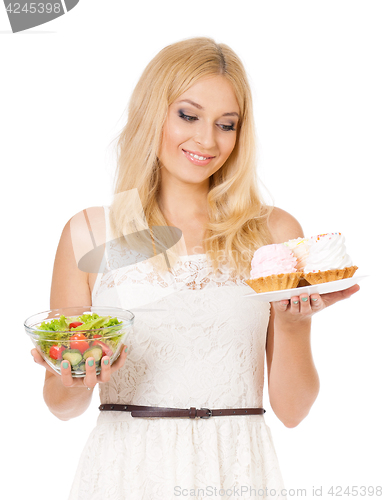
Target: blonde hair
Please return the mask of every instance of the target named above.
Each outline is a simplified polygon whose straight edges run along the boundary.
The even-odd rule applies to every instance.
[[[245,70],[238,56],[226,44],[217,44],[211,38],[200,37],[184,40],[166,47],[159,52],[147,66],[133,92],[128,108],[128,120],[119,137],[118,144],[118,163],[115,182],[115,197],[111,207],[111,228],[116,237],[125,235],[156,226],[166,226],[167,222],[158,205],[158,195],[161,183],[159,155],[163,128],[169,106],[189,88],[203,78],[222,74],[231,83],[240,109],[236,143],[233,151],[221,168],[211,176],[208,197],[208,209],[209,221],[205,229],[204,247],[216,272],[220,262],[225,262],[240,275],[249,275],[250,264],[254,251],[261,246],[270,243],[271,239],[267,224],[270,209],[262,203],[257,184],[255,134],[251,93]],[[176,245],[167,253],[173,263],[177,256]],[[137,189],[140,201],[124,194],[132,194],[133,189]]]

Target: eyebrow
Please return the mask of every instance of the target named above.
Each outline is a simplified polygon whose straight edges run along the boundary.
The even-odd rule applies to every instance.
[[[183,102],[188,103],[197,108],[197,109],[204,110],[204,108],[200,105],[199,104],[192,101],[193,100],[186,99],[177,102],[181,103]],[[239,114],[236,112],[228,112],[230,113],[225,113],[221,116],[235,116],[239,117]]]

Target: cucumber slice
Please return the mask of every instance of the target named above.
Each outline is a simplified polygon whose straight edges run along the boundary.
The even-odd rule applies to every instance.
[[[101,347],[96,345],[95,345],[91,347],[84,352],[83,357],[85,360],[90,357],[93,357],[96,363],[102,358],[103,352]]]
[[[76,349],[69,349],[65,351],[63,351],[62,355],[63,359],[69,361],[72,367],[76,366],[80,363],[82,359],[82,355],[80,351]]]

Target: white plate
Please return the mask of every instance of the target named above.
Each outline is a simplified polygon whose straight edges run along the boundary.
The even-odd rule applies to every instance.
[[[290,299],[292,296],[298,296],[303,293],[308,293],[308,295],[315,293],[323,294],[343,290],[351,287],[367,276],[363,275],[364,276],[354,276],[350,278],[338,280],[330,282],[308,286],[290,289],[269,292],[259,293],[254,292],[244,295],[244,297],[254,297],[261,301],[270,302]]]

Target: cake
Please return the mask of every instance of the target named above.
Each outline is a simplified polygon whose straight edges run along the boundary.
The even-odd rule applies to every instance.
[[[282,244],[290,249],[293,253],[297,260],[297,263],[296,267],[298,271],[303,271],[306,264],[309,252],[309,247],[308,238],[299,238],[293,239],[288,241]]]
[[[296,238],[283,243],[286,246],[292,251],[295,256],[297,260],[297,269],[299,272],[303,272],[308,257],[309,251],[309,245],[308,238]],[[297,286],[300,287],[311,285],[302,276],[299,281]]]
[[[303,271],[303,278],[312,285],[322,283],[348,278],[353,276],[358,267],[353,265],[350,256],[346,253],[345,238],[341,233],[328,233],[311,237],[308,241],[309,246],[309,250],[306,262]]]
[[[263,246],[256,250],[253,258],[251,262],[251,268],[250,279],[245,281],[256,293],[261,293],[286,289],[292,288],[296,288],[302,273],[296,270],[297,260],[293,253],[288,247],[283,244],[273,244]]]
[[[352,277],[358,268],[352,264],[352,260],[346,251],[345,238],[341,233],[329,233],[305,238],[296,238],[281,244],[273,244],[260,247],[254,254],[251,264],[250,279],[245,281],[252,289],[258,293],[281,290],[329,282]]]

